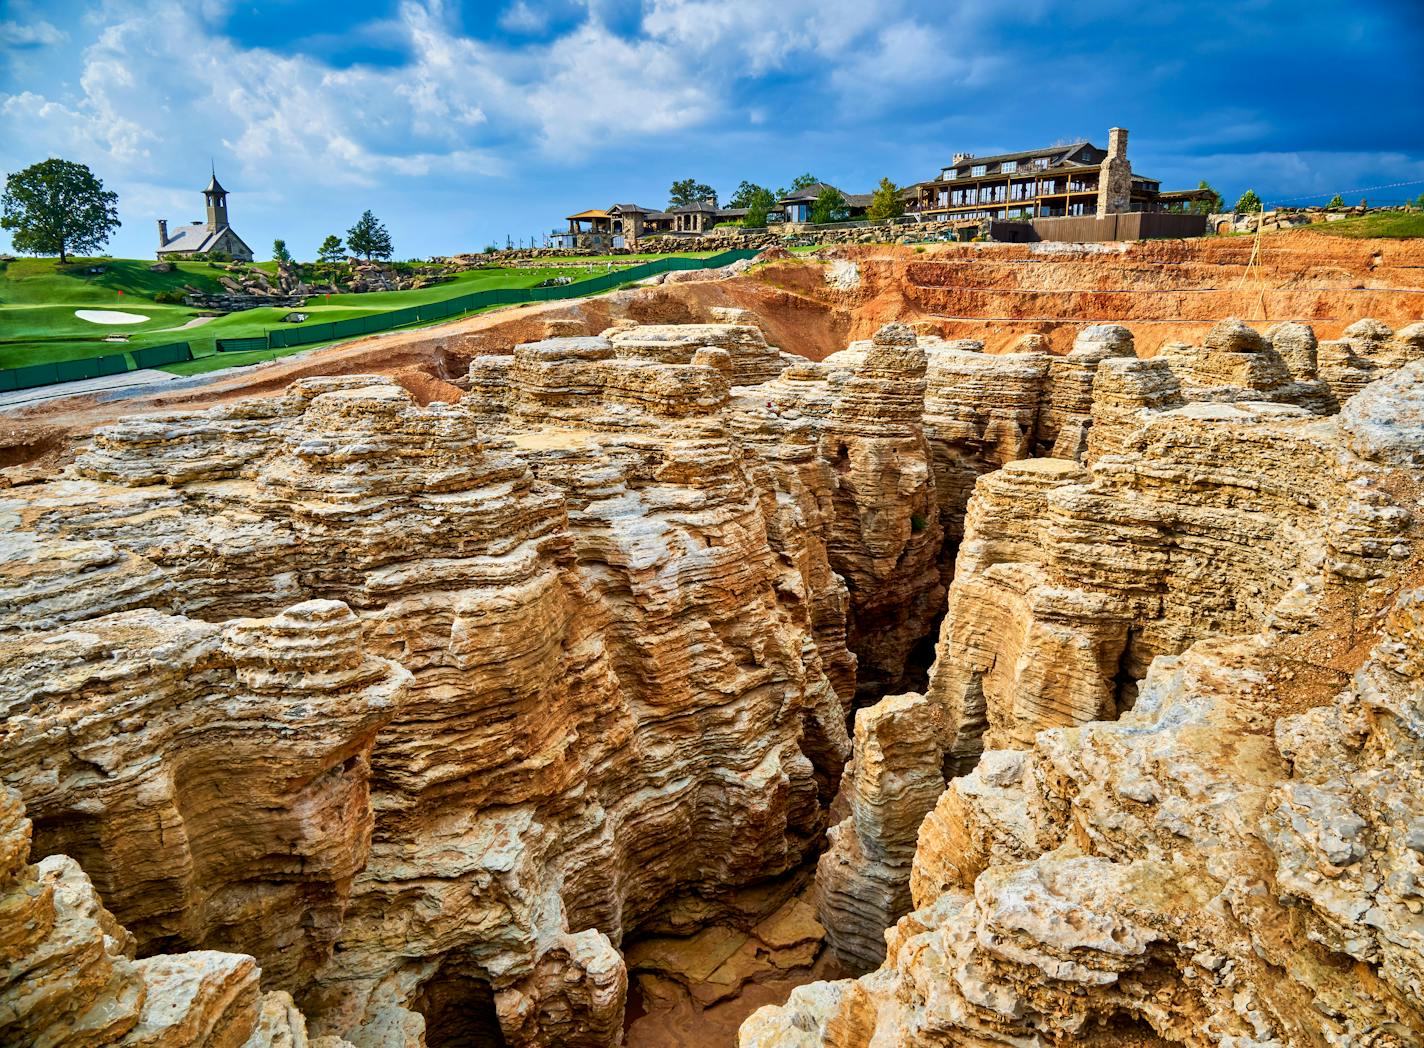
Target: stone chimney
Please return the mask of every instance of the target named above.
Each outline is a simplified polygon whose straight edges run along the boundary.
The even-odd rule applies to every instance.
[[[159,219],[157,222],[159,237],[159,248],[165,246],[168,241],[167,222],[165,219]]]
[[[1130,209],[1131,178],[1131,167],[1126,155],[1128,130],[1120,128],[1111,128],[1109,132],[1109,142],[1106,156],[1100,165],[1097,207],[1098,218],[1108,214],[1125,212]]]
[[[957,153],[953,155],[952,166],[956,166],[966,161],[974,159],[974,154],[970,153]]]

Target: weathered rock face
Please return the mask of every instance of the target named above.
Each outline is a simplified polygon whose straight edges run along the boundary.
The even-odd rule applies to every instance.
[[[38,1048],[118,1045],[127,1048],[181,1048],[192,1045],[235,1048],[304,1048],[308,1043],[303,1016],[286,1008],[291,999],[282,992],[262,994],[258,983],[259,970],[251,957],[208,951],[135,958],[135,940],[103,905],[87,875],[72,858],[56,854],[30,865],[31,826],[17,792],[0,787],[0,963],[0,1043]],[[330,1041],[323,1048],[343,1048],[346,1042]]]
[[[618,948],[631,933],[685,935],[718,917],[731,890],[799,868],[817,849],[850,745],[844,727],[861,664],[892,680],[940,604],[938,516],[923,422],[925,357],[911,332],[890,329],[854,363],[819,381],[803,415],[772,384],[745,385],[782,361],[753,325],[730,323],[684,331],[630,328],[602,338],[555,338],[475,361],[464,400],[420,408],[392,381],[366,376],[303,380],[280,397],[176,416],[136,418],[103,430],[65,478],[6,491],[0,575],[0,696],[6,715],[0,777],[26,798],[40,851],[76,858],[145,953],[201,948],[251,954],[268,990],[288,990],[315,1031],[375,1046],[502,1036],[509,1044],[611,1045],[621,1037],[627,976]],[[259,1020],[274,1038],[301,1039],[279,1000],[265,1003]],[[667,346],[675,363],[642,355]]]
[[[1408,1045],[1424,1042],[1417,890],[1418,699],[1424,692],[1424,597],[1412,587],[1424,547],[1416,517],[1424,476],[1424,365],[1414,363],[1369,386],[1332,419],[1273,402],[1178,403],[1161,368],[1108,360],[1099,365],[1087,467],[1056,459],[1019,462],[981,479],[971,503],[928,699],[947,724],[942,749],[954,778],[920,827],[908,885],[916,909],[889,932],[885,965],[861,980],[802,986],[783,1008],[764,1008],[742,1027],[742,1046],[1175,1043],[1189,1045]],[[853,809],[852,831],[885,851],[906,845],[906,833]],[[925,760],[906,755],[900,781],[913,781]]]
[[[791,935],[778,919],[820,845],[850,750],[845,717],[862,701],[909,686],[922,640],[943,614],[929,687],[859,710],[842,820],[821,863],[813,906],[834,953],[868,980],[808,991],[747,1028],[784,1043],[930,1043],[1073,1035],[1138,1016],[1164,1037],[1237,1036],[1259,997],[1264,1031],[1298,999],[1328,1002],[1344,1043],[1365,1027],[1331,975],[1341,952],[1408,986],[1408,839],[1328,890],[1297,872],[1312,847],[1343,862],[1401,810],[1390,790],[1339,793],[1336,777],[1386,779],[1356,720],[1295,728],[1268,746],[1280,709],[1260,693],[1293,665],[1315,705],[1345,685],[1415,558],[1420,386],[1418,332],[1360,327],[1339,367],[1299,324],[1263,335],[1225,324],[1203,345],[1142,362],[1122,328],[1090,327],[1070,357],[1051,358],[1034,344],[998,358],[894,324],[820,363],[787,363],[740,313],[688,329],[621,324],[601,337],[553,337],[473,360],[463,399],[421,407],[397,384],[370,376],[302,380],[277,397],[178,416],[137,417],[104,430],[64,477],[5,490],[0,501],[0,779],[27,803],[40,867],[67,862],[112,912],[89,997],[14,1013],[20,1042],[86,1022],[91,999],[115,1022],[110,1040],[142,1027],[144,992],[194,1002],[202,1021],[166,1004],[156,1044],[615,1045],[622,1036],[631,943],[640,980],[682,972],[690,999],[816,964],[822,932],[801,900]],[[16,991],[91,961],[56,962],[30,932],[15,938]],[[702,977],[657,958],[704,937],[737,945]],[[1254,981],[1293,950],[1327,973],[1258,993]],[[1388,1022],[1415,1030],[1405,988],[1370,993]],[[1332,417],[1343,391],[1362,373],[1382,377]],[[1391,916],[1367,935],[1354,928],[1371,906]],[[1350,644],[1312,648],[1322,621]],[[1279,884],[1295,911],[1256,899]],[[914,906],[888,952],[882,930]],[[1283,916],[1313,908],[1308,934]],[[1395,741],[1391,775],[1413,758]]]
[[[851,815],[829,831],[829,848],[820,858],[816,881],[818,915],[827,928],[836,957],[853,969],[868,970],[883,961],[883,930],[910,909],[909,876],[918,826],[944,790],[935,707],[923,696],[914,693],[886,698],[856,715],[854,759],[846,771]]]
[[[826,651],[834,652],[830,640],[843,629],[858,666],[857,679],[860,694],[875,696],[903,682],[912,649],[929,630],[942,605],[943,590],[937,565],[943,543],[930,452],[924,427],[926,357],[912,330],[892,323],[865,344],[857,344],[819,364],[804,362],[788,367],[776,381],[734,391],[731,425],[745,446],[755,448],[761,468],[778,495],[778,510],[788,541],[824,549],[831,578],[806,576],[818,635],[827,638]],[[849,675],[849,666],[827,661],[837,685]]]
[[[272,986],[296,986],[325,960],[339,929],[353,877],[367,862],[372,820],[368,794],[369,754],[377,731],[394,716],[409,674],[389,661],[365,654],[359,621],[341,602],[312,599],[267,620],[236,620],[222,627],[149,609],[120,612],[73,625],[0,638],[0,676],[7,681],[5,717],[0,732],[5,780],[27,797],[38,851],[77,859],[110,907],[126,916],[147,950],[174,948],[245,949],[261,943],[265,973]]]

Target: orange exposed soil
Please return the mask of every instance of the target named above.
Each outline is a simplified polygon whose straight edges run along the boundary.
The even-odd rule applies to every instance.
[[[370,372],[392,375],[421,402],[455,399],[470,358],[555,334],[595,334],[618,320],[666,323],[707,321],[711,306],[737,306],[755,311],[771,343],[817,360],[893,320],[912,322],[922,332],[984,340],[988,352],[1004,352],[1024,333],[1044,334],[1056,352],[1066,352],[1077,330],[1086,323],[1120,323],[1132,329],[1144,357],[1172,339],[1198,343],[1213,322],[1231,315],[1261,324],[1283,320],[1309,321],[1321,338],[1333,338],[1357,318],[1374,317],[1396,327],[1424,317],[1424,241],[1350,240],[1301,231],[1262,236],[1259,264],[1252,266],[1254,240],[1247,237],[1093,245],[1016,245],[862,246],[828,249],[816,257],[780,258],[732,280],[687,280],[574,302],[509,308],[433,328],[378,336],[212,377],[201,384],[108,400],[91,396],[66,398],[0,414],[0,471],[14,483],[43,474],[68,457],[72,443],[108,420],[130,414],[200,408],[243,396],[274,394],[299,377]]]

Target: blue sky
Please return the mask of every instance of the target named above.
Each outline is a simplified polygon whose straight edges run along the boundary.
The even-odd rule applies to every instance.
[[[728,196],[742,178],[778,187],[806,170],[849,191],[866,191],[883,175],[903,184],[930,177],[958,150],[983,154],[1087,137],[1104,146],[1108,126],[1127,126],[1134,169],[1179,189],[1206,177],[1231,199],[1250,185],[1270,202],[1424,178],[1424,4],[1419,0],[1236,0],[1222,4],[1137,0],[898,2],[894,0],[503,0],[490,4],[429,0],[0,0],[0,172],[56,155],[86,163],[119,195],[122,227],[109,247],[116,255],[152,256],[155,218],[181,222],[199,217],[210,155],[229,191],[233,226],[263,258],[281,236],[299,257],[311,257],[324,234],[344,231],[368,207],[388,224],[399,258],[450,253],[547,233],[568,213],[621,201],[663,205],[672,180],[693,175]],[[1367,194],[1377,201],[1424,192],[1422,184]]]

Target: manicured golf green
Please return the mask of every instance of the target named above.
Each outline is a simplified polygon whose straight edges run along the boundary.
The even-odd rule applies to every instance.
[[[211,355],[215,338],[259,337],[269,329],[283,327],[282,318],[292,309],[265,307],[220,316],[193,327],[185,327],[200,311],[184,305],[161,305],[151,299],[162,291],[180,291],[186,283],[207,291],[222,291],[217,279],[227,271],[201,262],[178,263],[174,273],[152,273],[150,261],[110,259],[77,260],[62,268],[55,259],[20,259],[0,264],[0,368],[105,355],[152,345],[188,341],[197,357]],[[479,270],[456,274],[454,279],[416,290],[359,294],[341,294],[312,298],[301,311],[308,314],[307,325],[343,320],[456,297],[480,290],[531,287],[552,276],[582,277],[565,266]],[[143,322],[116,324],[95,323],[74,315],[78,309],[119,311],[150,318]],[[249,354],[223,355],[206,367],[175,365],[168,369],[185,373],[241,364]],[[104,335],[128,335],[128,342],[105,342]],[[590,276],[608,272],[610,266],[594,264]],[[270,359],[273,353],[262,353],[255,359]]]

